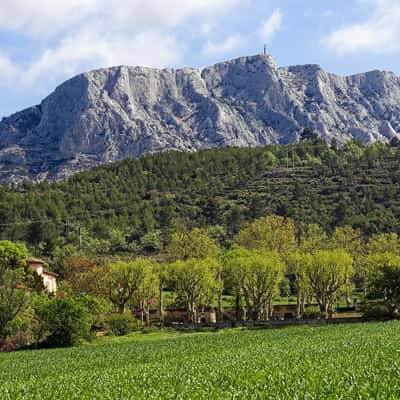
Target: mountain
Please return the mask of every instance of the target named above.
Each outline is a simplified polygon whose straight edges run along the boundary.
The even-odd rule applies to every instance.
[[[193,151],[206,148],[230,146],[257,146],[273,143],[287,143],[295,141],[304,127],[314,128],[327,142],[334,138],[340,143],[354,137],[365,143],[390,140],[394,136],[400,136],[400,78],[393,73],[377,71],[345,77],[327,73],[318,66],[310,65],[279,68],[269,55],[257,55],[224,62],[202,70],[186,68],[177,70],[122,66],[97,70],[79,75],[64,83],[38,105],[3,119],[0,123],[0,181],[43,180],[58,180],[100,164],[131,157],[138,157],[146,153],[173,150]]]

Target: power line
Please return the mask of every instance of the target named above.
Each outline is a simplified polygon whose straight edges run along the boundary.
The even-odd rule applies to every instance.
[[[22,221],[16,221],[8,223],[0,223],[0,227],[5,227],[9,226],[22,225],[36,223],[40,223],[55,222],[63,226],[67,226],[74,222],[84,221],[93,218],[97,216],[104,215],[108,213],[126,210],[130,210],[130,208],[126,206],[121,207],[103,210],[99,210],[98,212],[92,213],[89,215],[85,215],[81,214],[72,218],[68,217],[63,221],[62,219],[50,218],[30,219]]]

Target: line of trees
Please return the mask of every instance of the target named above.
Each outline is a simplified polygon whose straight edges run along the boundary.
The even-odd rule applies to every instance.
[[[397,315],[400,305],[400,239],[395,233],[374,235],[366,241],[358,230],[348,226],[339,227],[329,234],[315,224],[302,229],[291,219],[278,216],[268,216],[259,219],[243,228],[226,248],[221,248],[212,233],[204,229],[173,233],[163,257],[118,258],[99,261],[73,255],[63,261],[62,280],[56,297],[49,296],[26,265],[26,246],[5,241],[0,242],[0,342],[23,332],[30,332],[29,343],[55,345],[69,345],[84,337],[89,339],[91,328],[106,326],[108,320],[123,333],[129,330],[126,325],[132,318],[132,311],[140,315],[142,325],[150,325],[150,310],[157,307],[161,323],[164,316],[165,302],[183,307],[192,323],[198,322],[200,312],[216,308],[218,321],[224,320],[224,304],[229,300],[237,319],[254,320],[269,320],[273,314],[274,301],[281,295],[282,287],[287,287],[289,294],[297,298],[297,317],[303,317],[307,304],[316,302],[323,317],[332,316],[339,298],[344,297],[348,305],[352,305],[355,287],[362,295],[362,301],[373,299],[382,303],[392,315]]]
[[[353,303],[353,292],[355,288],[362,294],[362,302],[368,297],[384,301],[392,313],[397,313],[400,302],[396,300],[396,288],[389,285],[394,282],[392,275],[400,271],[400,243],[397,234],[378,234],[365,241],[359,231],[348,226],[336,228],[330,235],[316,225],[310,225],[302,232],[293,220],[277,216],[262,217],[241,230],[228,248],[223,249],[207,230],[203,229],[174,233],[162,259],[139,258],[132,261],[117,260],[103,267],[90,270],[88,274],[104,275],[102,286],[108,289],[108,298],[122,315],[129,308],[143,312],[143,320],[148,323],[150,308],[157,305],[161,321],[163,316],[165,291],[173,295],[173,303],[185,307],[190,321],[196,322],[201,311],[216,307],[218,320],[223,320],[223,296],[227,295],[232,301],[238,319],[267,320],[272,317],[274,301],[279,297],[283,283],[288,283],[290,294],[297,297],[297,316],[302,317],[307,303],[316,302],[322,315],[326,317],[333,315],[338,298],[343,297],[349,308]]]

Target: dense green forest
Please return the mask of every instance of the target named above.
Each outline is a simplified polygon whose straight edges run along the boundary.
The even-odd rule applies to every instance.
[[[141,254],[157,253],[167,245],[172,232],[204,227],[223,245],[227,245],[235,234],[248,222],[265,215],[277,215],[291,217],[301,226],[316,223],[329,232],[338,226],[349,225],[359,229],[366,237],[379,232],[400,232],[400,164],[400,149],[395,145],[375,144],[365,147],[353,140],[340,148],[315,138],[287,146],[269,146],[261,148],[231,148],[206,150],[195,153],[172,152],[147,156],[140,159],[130,159],[96,168],[61,182],[33,184],[27,182],[13,187],[3,184],[0,189],[0,239],[26,242],[34,255],[49,256],[69,247],[85,247],[93,253],[104,254],[127,252]]]

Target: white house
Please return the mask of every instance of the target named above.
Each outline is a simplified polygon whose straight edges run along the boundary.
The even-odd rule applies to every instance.
[[[46,264],[43,260],[31,257],[26,260],[29,267],[34,271],[42,278],[44,287],[48,292],[53,294],[57,292],[57,280],[58,274],[48,271],[44,270],[44,265]]]

